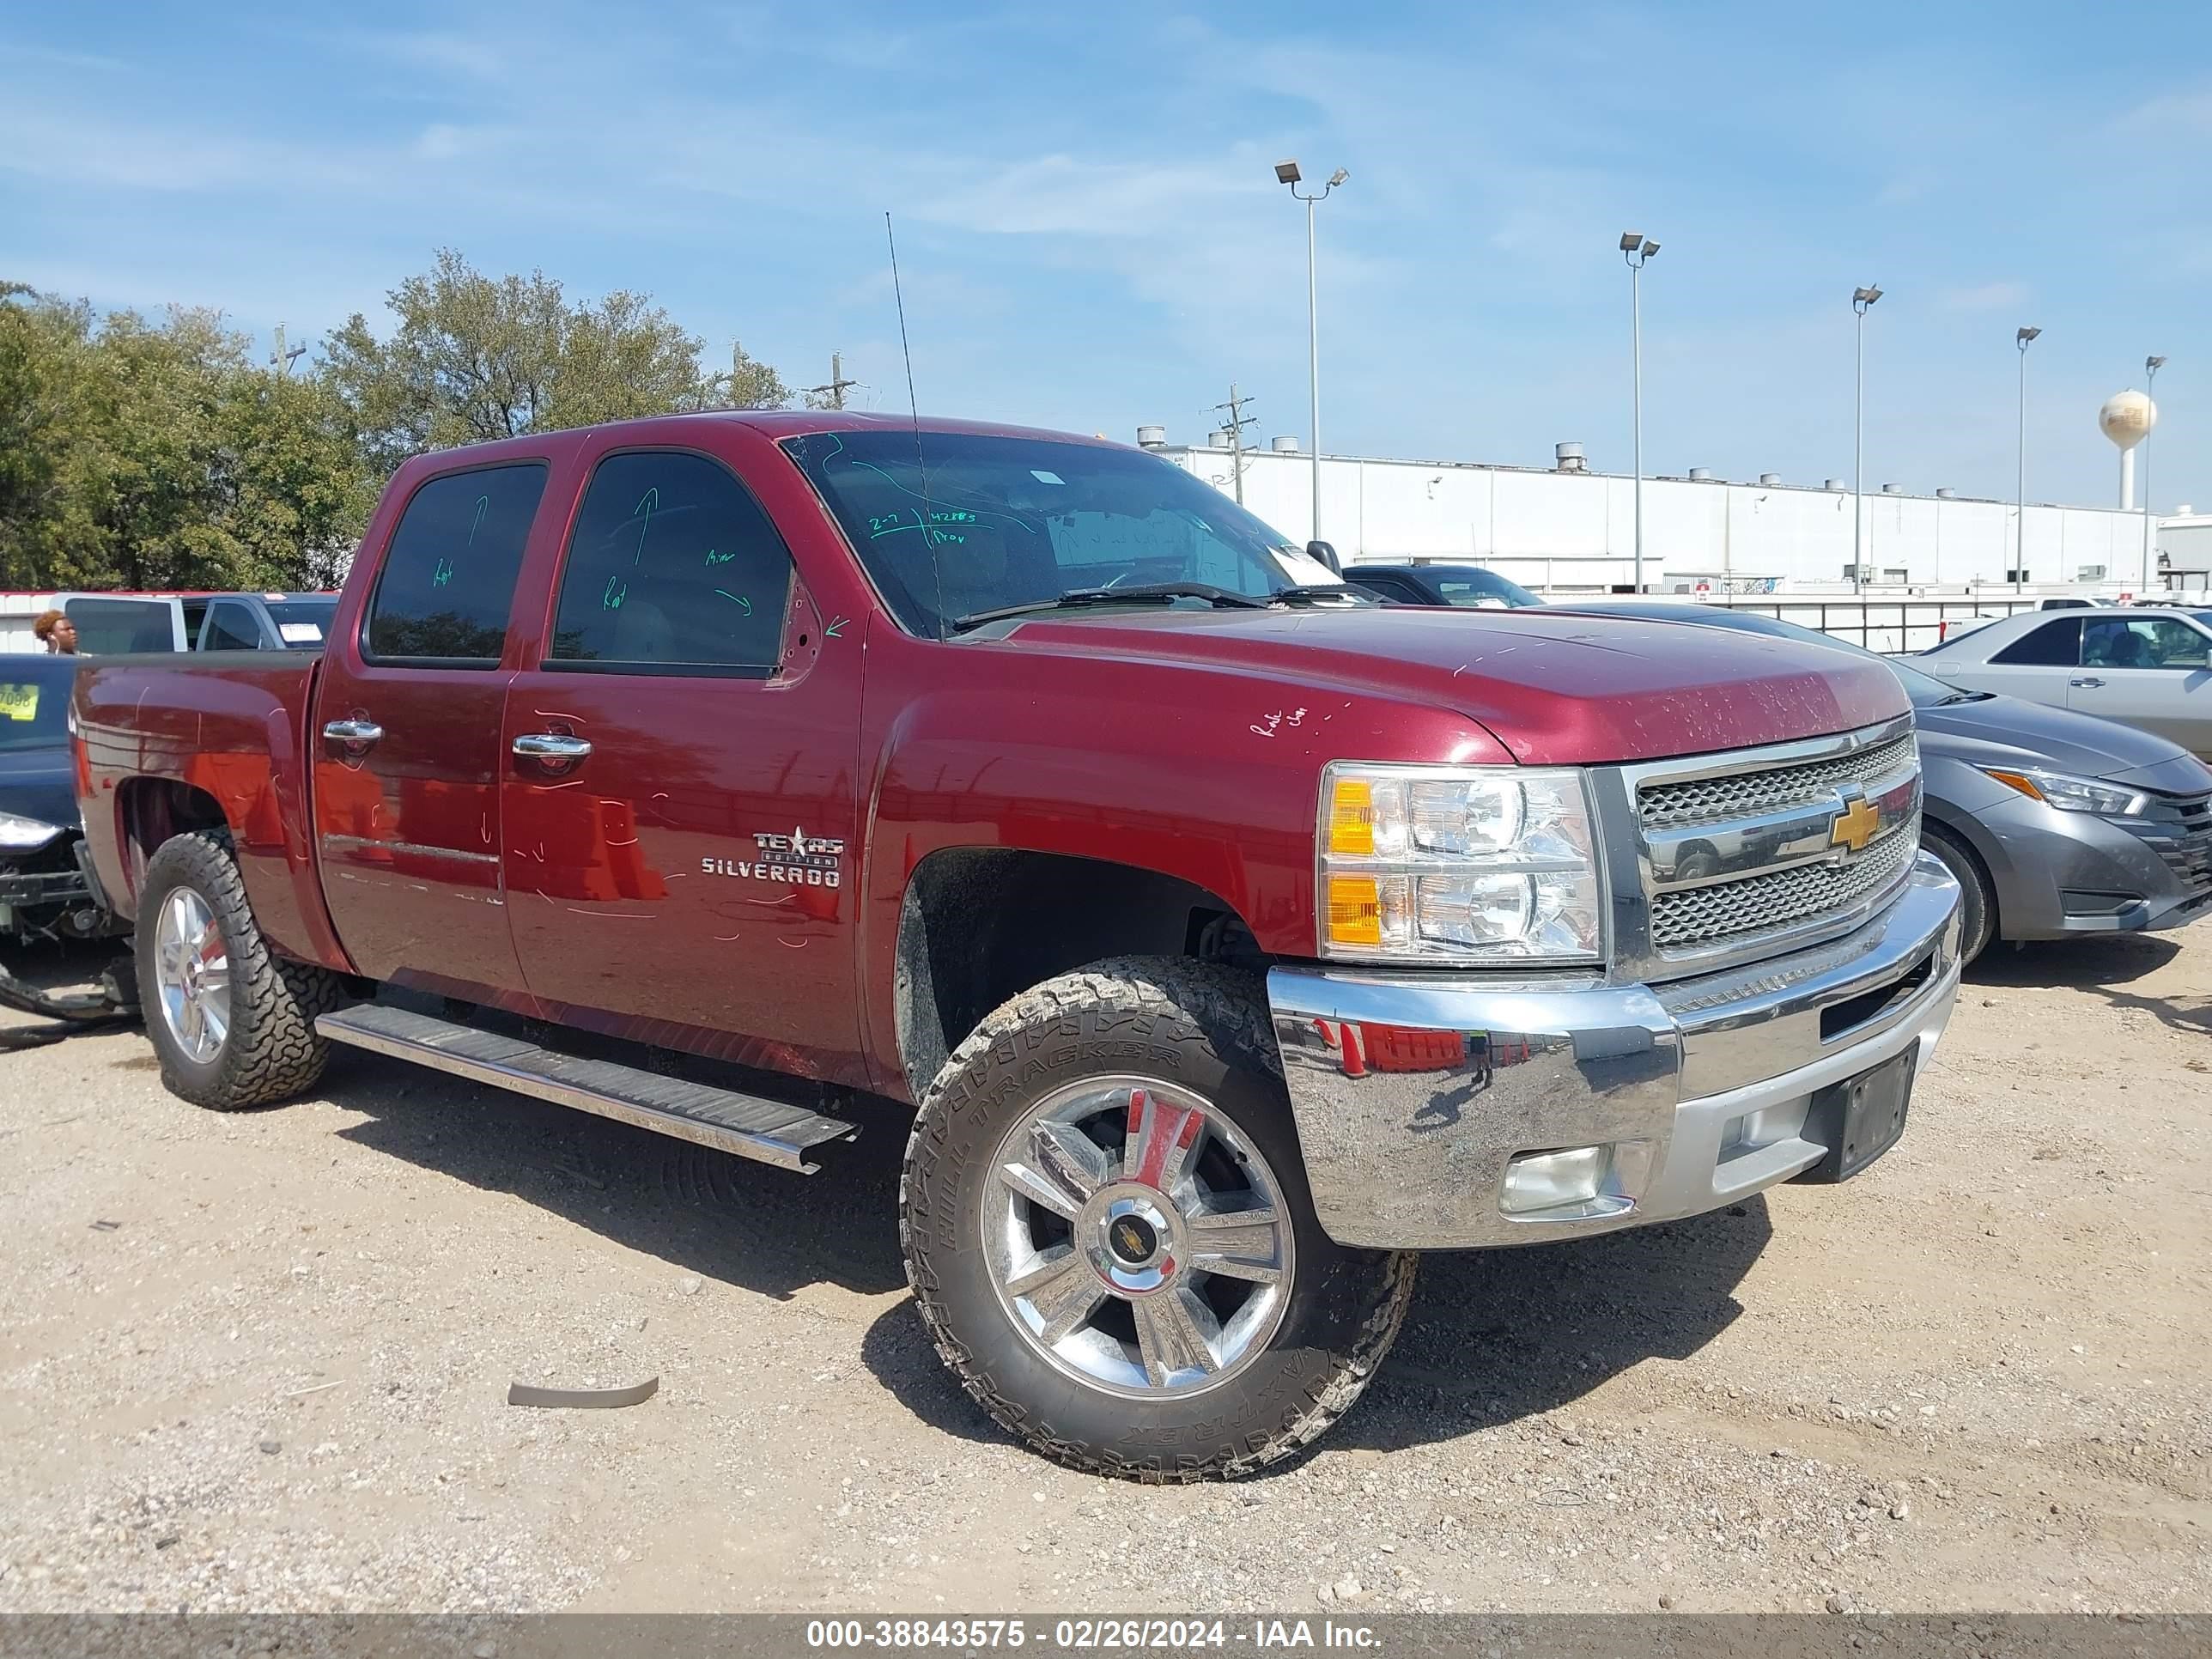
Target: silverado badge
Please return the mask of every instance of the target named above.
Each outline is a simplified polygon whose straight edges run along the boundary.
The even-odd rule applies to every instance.
[[[760,833],[754,836],[757,850],[754,860],[741,860],[703,856],[701,860],[701,872],[748,879],[833,888],[842,885],[842,839],[808,836],[800,826],[787,834]]]

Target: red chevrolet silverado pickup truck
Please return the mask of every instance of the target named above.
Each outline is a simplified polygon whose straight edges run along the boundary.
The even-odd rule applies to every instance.
[[[77,784],[99,881],[135,915],[143,1003],[167,1086],[191,1103],[240,1109],[308,1088],[336,1043],[368,1048],[809,1173],[872,1117],[908,1132],[898,1228],[913,1288],[937,1347],[976,1401],[1032,1446],[1079,1467],[1154,1480],[1242,1473],[1291,1453],[1347,1409],[1399,1328],[1420,1250],[1540,1243],[1698,1213],[1785,1181],[1849,1177],[1893,1144],[1957,988],[1956,887],[1918,848],[1919,766],[1905,697],[1884,668],[1786,642],[1647,622],[1388,607],[1197,480],[1139,450],[1038,431],[843,414],[711,413],[569,431],[418,457],[398,471],[369,526],[319,658],[240,653],[91,663],[75,691]]]

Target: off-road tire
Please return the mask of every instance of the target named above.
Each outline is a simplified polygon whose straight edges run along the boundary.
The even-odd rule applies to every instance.
[[[1923,848],[1943,863],[1961,889],[1960,959],[1962,967],[1971,965],[1984,951],[1996,935],[1997,903],[1991,881],[1978,856],[1958,836],[1942,828],[1923,821]]]
[[[238,1110],[270,1103],[311,1087],[325,1068],[331,1046],[314,1029],[315,1018],[346,1000],[344,979],[331,971],[282,957],[270,951],[255,923],[227,830],[206,830],[173,837],[150,860],[140,901],[136,933],[137,985],[147,1031],[158,1058],[162,1082],[171,1092],[192,1103],[218,1110]],[[229,967],[231,1021],[226,1039],[211,1061],[197,1061],[179,1048],[161,1013],[155,962],[156,920],[169,894],[180,886],[191,887],[207,902],[222,936]]]
[[[901,1183],[901,1240],[909,1282],[936,1350],[968,1392],[1000,1424],[1037,1450],[1079,1470],[1155,1483],[1239,1476],[1284,1458],[1314,1440],[1354,1403],[1396,1337],[1412,1297],[1417,1257],[1412,1253],[1348,1249],[1328,1239],[1316,1218],[1261,988],[1255,975],[1178,958],[1131,957],[1106,960],[1047,981],[1000,1006],[957,1048],[925,1094],[908,1146]],[[1148,1072],[1207,1097],[1271,1164],[1294,1226],[1295,1267],[1284,1318],[1264,1353],[1211,1389],[1142,1402],[1086,1386],[1052,1366],[1016,1327],[999,1301],[983,1248],[981,1219],[994,1152],[1011,1124],[1047,1091],[1091,1074]]]

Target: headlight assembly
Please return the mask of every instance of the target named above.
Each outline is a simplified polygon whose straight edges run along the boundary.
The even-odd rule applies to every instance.
[[[2141,816],[2148,803],[2145,793],[2123,786],[2039,769],[2016,770],[1984,768],[1989,776],[2024,795],[2060,810],[2120,817]]]
[[[1602,905],[1587,792],[1582,773],[1577,770],[1339,763],[1326,767],[1322,783],[1319,873],[1322,900],[1318,949],[1323,957],[1376,962],[1591,962],[1603,959]]]
[[[43,847],[62,833],[60,827],[34,818],[0,811],[0,848],[15,851],[29,851]]]

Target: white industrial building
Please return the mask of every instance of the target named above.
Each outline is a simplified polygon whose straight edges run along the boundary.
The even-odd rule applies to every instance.
[[[1633,578],[1635,489],[1633,478],[1584,471],[1579,445],[1559,445],[1554,469],[1325,455],[1321,461],[1320,536],[1349,562],[1454,557],[1478,562],[1533,588],[1559,592],[1626,588]],[[1686,477],[1647,477],[1644,484],[1644,585],[1649,591],[1753,593],[1838,590],[1851,582],[1854,497],[1844,480],[1790,484],[1771,474],[1751,483],[1717,479],[1698,469]],[[1866,497],[1865,582],[1886,589],[2001,587],[2011,584],[2016,510],[2011,502],[1961,497],[1944,489],[1929,497],[1870,483]],[[2031,590],[2092,588],[2113,595],[2144,588],[2145,515],[2140,511],[2029,503],[2025,511],[2024,585]],[[1241,453],[1243,500],[1262,520],[1301,541],[1313,537],[1310,459],[1288,438]],[[1162,428],[1139,428],[1139,443],[1233,495],[1239,456],[1223,441],[1199,447],[1167,445]],[[2201,589],[2206,557],[2192,544],[2186,556],[2177,546],[2172,562],[2193,572],[2180,586]]]

